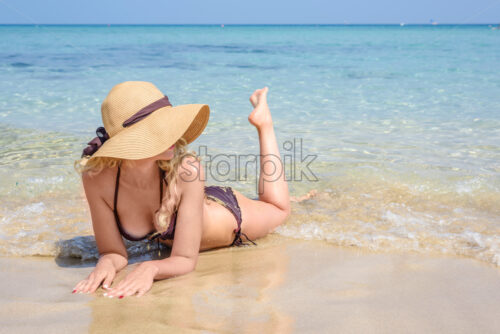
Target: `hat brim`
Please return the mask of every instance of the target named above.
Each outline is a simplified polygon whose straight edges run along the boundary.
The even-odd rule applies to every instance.
[[[138,122],[124,129],[106,141],[90,158],[99,157],[111,157],[125,159],[135,160],[147,158],[160,154],[174,144],[182,137],[186,140],[188,144],[194,141],[203,131],[208,123],[210,111],[209,106],[205,104],[187,104],[173,107],[168,106],[157,110]]]

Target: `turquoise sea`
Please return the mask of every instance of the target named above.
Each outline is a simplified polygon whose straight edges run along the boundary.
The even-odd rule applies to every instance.
[[[492,30],[488,25],[410,26],[313,26],[0,26],[0,256],[57,255],[93,258],[97,255],[93,241],[90,217],[78,174],[73,170],[73,162],[101,124],[100,104],[114,84],[130,80],[152,81],[165,93],[173,104],[207,103],[213,111],[207,130],[189,147],[199,153],[202,146],[206,155],[229,154],[258,154],[257,131],[246,121],[251,108],[248,98],[255,89],[269,86],[269,102],[282,152],[291,162],[291,148],[301,149],[303,156],[316,156],[309,166],[317,180],[295,177],[289,182],[292,195],[300,196],[315,188],[319,195],[309,200],[295,204],[289,221],[274,232],[278,237],[325,240],[333,245],[349,246],[383,252],[441,253],[466,256],[500,266],[500,30]],[[209,178],[208,183],[231,185],[251,197],[255,196],[255,168],[245,180]],[[145,252],[144,245],[126,242],[130,252]]]

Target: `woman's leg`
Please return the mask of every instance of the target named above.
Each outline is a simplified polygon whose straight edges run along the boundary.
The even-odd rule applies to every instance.
[[[290,200],[287,182],[285,178],[284,167],[281,160],[273,125],[270,111],[267,102],[267,96],[268,87],[256,90],[249,99],[254,107],[248,118],[250,123],[256,127],[258,132],[260,147],[260,171],[258,188],[259,190],[259,200],[253,200],[246,197],[237,191],[234,191],[239,203],[242,213],[242,231],[250,238],[256,238],[263,237],[285,221],[290,213]]]

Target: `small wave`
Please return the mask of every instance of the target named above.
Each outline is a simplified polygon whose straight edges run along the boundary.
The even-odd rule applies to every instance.
[[[23,68],[34,66],[32,64],[23,62],[15,62],[10,64],[12,67]]]
[[[396,184],[382,184],[372,179],[362,184],[353,180],[346,180],[344,184],[337,184],[336,189],[326,189],[315,197],[293,205],[292,214],[286,223],[275,230],[278,234],[288,237],[307,240],[322,240],[339,246],[358,247],[380,252],[403,251],[448,254],[472,257],[495,265],[500,266],[500,222],[494,202],[500,195],[490,187],[487,192],[483,183],[473,180],[466,184],[466,192],[460,183],[455,187],[456,191],[437,192],[422,188],[415,192],[415,187],[406,187]]]
[[[93,261],[99,259],[99,254],[94,236],[80,236],[66,240],[59,240],[55,243],[54,254],[50,255],[65,258],[74,258],[79,259],[82,261]],[[145,241],[131,242],[124,239],[125,246],[130,257],[145,255],[153,256],[157,249],[157,244],[154,245],[150,242]],[[161,244],[160,244],[160,251],[167,247]]]
[[[77,258],[83,261],[96,260],[99,256],[94,236],[92,234],[90,214],[86,211],[87,205],[82,195],[77,198],[60,193],[54,198],[26,204],[10,202],[0,209],[0,256],[43,256]],[[157,246],[145,241],[135,242],[124,240],[129,256],[153,255]],[[167,246],[160,245],[161,250]],[[53,179],[58,182],[57,178]]]

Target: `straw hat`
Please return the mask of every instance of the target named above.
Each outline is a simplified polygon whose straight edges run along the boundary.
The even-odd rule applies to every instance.
[[[98,136],[88,143],[88,147],[83,150],[82,157],[89,159],[96,157],[111,157],[134,160],[152,157],[166,150],[182,137],[189,143],[193,142],[203,131],[207,124],[210,112],[209,106],[205,104],[191,104],[172,106],[167,97],[153,83],[137,81],[127,81],[113,87],[101,105],[101,111],[104,127],[98,128],[96,132]]]

